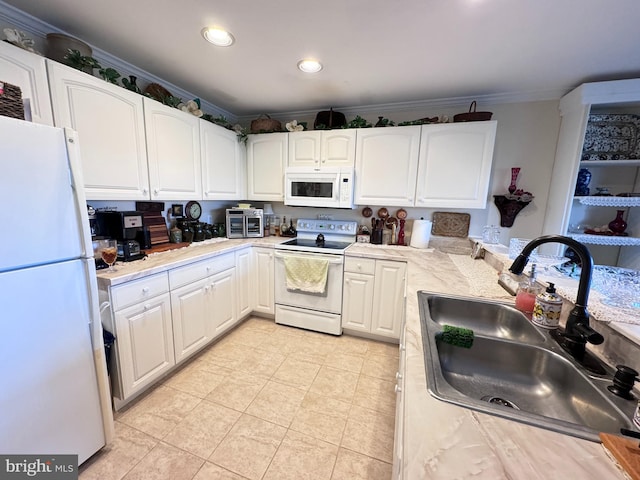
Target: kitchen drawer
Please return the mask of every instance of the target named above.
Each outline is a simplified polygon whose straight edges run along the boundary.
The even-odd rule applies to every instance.
[[[137,280],[131,281],[121,285],[111,288],[112,309],[117,311],[161,294],[169,292],[169,284],[167,275],[165,272],[153,275]]]
[[[345,257],[344,271],[349,272],[366,274],[373,275],[375,272],[375,260],[371,259],[355,257]]]
[[[229,269],[235,267],[235,254],[231,252],[187,265],[169,271],[169,282],[172,290],[179,287],[221,272]]]

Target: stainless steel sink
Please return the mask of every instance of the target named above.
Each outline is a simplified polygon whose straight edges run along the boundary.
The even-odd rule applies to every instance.
[[[596,377],[581,367],[552,340],[548,332],[531,324],[527,317],[508,305],[493,301],[419,292],[419,300],[428,390],[435,398],[469,408],[594,441],[599,441],[598,432],[618,433],[621,427],[634,429],[631,421],[635,403],[615,396],[605,388],[612,383],[612,369],[606,368],[607,375]],[[470,350],[441,342],[436,335],[445,324],[473,329],[476,337]]]
[[[472,329],[475,334],[524,342],[544,342],[545,336],[532,323],[528,321],[522,312],[504,304],[488,301],[478,301],[450,296],[430,295],[427,298],[430,319],[441,325],[450,325]]]

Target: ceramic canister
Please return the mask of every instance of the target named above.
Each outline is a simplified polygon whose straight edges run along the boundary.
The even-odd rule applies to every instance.
[[[549,287],[543,292],[537,295],[532,316],[532,322],[537,325],[544,328],[555,329],[559,328],[559,322],[563,303],[561,297],[555,293],[554,283],[549,283]]]

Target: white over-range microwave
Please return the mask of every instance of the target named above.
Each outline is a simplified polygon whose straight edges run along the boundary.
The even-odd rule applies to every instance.
[[[341,208],[353,208],[354,176],[354,169],[347,167],[325,168],[318,170],[302,167],[290,167],[285,170],[285,205],[295,206]]]

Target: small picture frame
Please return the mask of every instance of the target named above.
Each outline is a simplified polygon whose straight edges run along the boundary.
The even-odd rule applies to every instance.
[[[171,215],[174,217],[183,217],[184,215],[184,209],[182,204],[172,204],[171,211]]]

